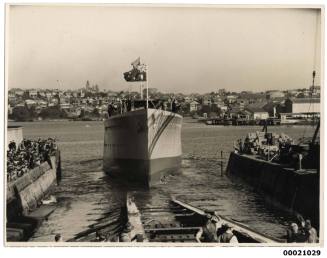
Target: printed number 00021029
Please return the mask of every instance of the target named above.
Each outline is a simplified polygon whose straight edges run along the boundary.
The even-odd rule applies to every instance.
[[[283,255],[288,256],[319,256],[321,255],[321,251],[319,250],[284,250],[283,253]]]

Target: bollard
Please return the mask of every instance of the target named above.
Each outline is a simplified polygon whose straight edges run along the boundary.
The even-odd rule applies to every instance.
[[[299,156],[299,166],[298,170],[302,170],[302,163],[303,155],[301,154],[299,154],[298,158]]]
[[[223,151],[221,151],[221,176],[223,176]]]

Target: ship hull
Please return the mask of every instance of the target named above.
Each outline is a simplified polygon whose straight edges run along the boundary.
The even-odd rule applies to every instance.
[[[320,224],[319,213],[320,209],[319,202],[319,169],[305,169],[297,170],[293,168],[285,167],[280,164],[258,159],[255,155],[241,154],[232,152],[230,155],[227,167],[227,173],[232,176],[239,177],[243,179],[263,194],[270,203],[277,207],[294,214],[294,215],[299,214],[311,219],[311,222],[316,226]]]
[[[109,174],[120,177],[134,183],[143,184],[150,186],[162,181],[167,174],[171,174],[176,172],[180,169],[182,149],[181,148],[181,128],[182,118],[180,115],[167,111],[152,109],[143,109],[129,112],[116,116],[114,116],[105,121],[104,151],[103,166],[104,171]]]

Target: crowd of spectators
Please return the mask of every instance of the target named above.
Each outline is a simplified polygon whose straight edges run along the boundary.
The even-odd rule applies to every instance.
[[[305,220],[303,218],[301,215],[298,215],[298,219],[299,221],[300,222],[296,223],[295,222],[291,223],[286,235],[288,244],[289,243],[318,243],[319,239],[317,231],[311,224],[311,222],[309,219]]]
[[[7,182],[12,181],[20,177],[29,170],[34,168],[38,166],[44,162],[48,162],[51,167],[51,163],[50,156],[54,154],[57,148],[56,140],[52,138],[44,139],[39,139],[37,140],[23,139],[21,143],[17,146],[15,142],[11,141],[8,146],[7,155]]]

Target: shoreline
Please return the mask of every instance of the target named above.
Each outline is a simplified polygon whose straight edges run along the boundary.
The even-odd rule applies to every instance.
[[[41,120],[21,121],[17,121],[8,119],[7,122],[8,124],[13,123],[34,123],[41,122],[39,123],[54,122],[101,122],[105,121],[106,118],[96,119],[76,119],[67,118],[63,119],[47,119]],[[192,124],[204,125],[206,127],[211,128],[232,127],[262,127],[262,125],[219,125],[221,124],[213,125],[211,124],[209,125],[197,120],[187,116],[183,118],[183,123]],[[282,127],[280,128],[287,127],[301,127],[310,126],[314,126],[316,125],[308,124],[280,124],[278,125],[269,125],[269,127]]]
[[[68,118],[66,119],[49,119],[37,120],[21,121],[9,120],[8,118],[8,123],[18,123],[35,122],[64,122],[62,121],[76,122],[80,121],[87,122],[92,122],[103,121],[103,119],[84,119],[86,120],[80,119],[74,119]]]

